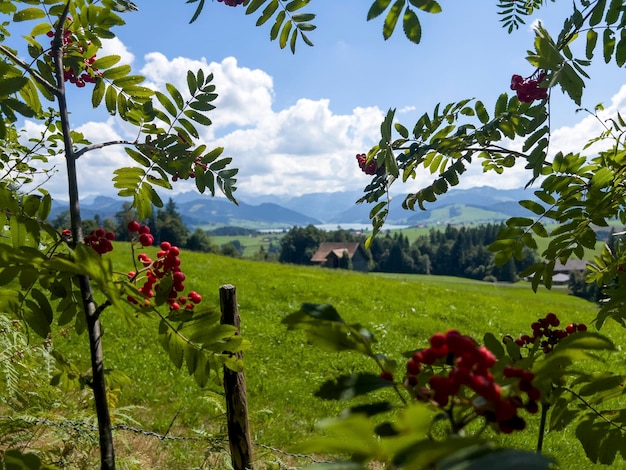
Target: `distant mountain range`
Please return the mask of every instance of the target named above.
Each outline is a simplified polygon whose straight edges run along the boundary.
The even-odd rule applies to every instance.
[[[260,229],[287,228],[298,226],[329,224],[340,226],[351,224],[369,224],[370,205],[354,203],[363,193],[356,191],[351,192],[315,193],[289,198],[280,198],[271,196],[241,197],[238,206],[223,198],[203,196],[196,193],[182,193],[172,197],[185,223],[191,227],[212,228],[222,226],[235,226]],[[387,223],[394,225],[419,225],[484,223],[502,221],[510,217],[529,214],[516,202],[522,199],[533,199],[532,192],[521,189],[503,190],[485,186],[473,188],[452,190],[443,195],[436,202],[427,204],[427,210],[407,211],[401,208],[402,196],[392,199]],[[121,209],[125,200],[104,196],[98,196],[81,201],[81,212],[84,219],[94,218],[97,214],[102,219],[115,216]],[[54,202],[51,218],[67,208],[66,204]]]

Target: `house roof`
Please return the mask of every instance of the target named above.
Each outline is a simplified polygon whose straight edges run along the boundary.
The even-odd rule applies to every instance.
[[[583,260],[569,259],[564,266],[561,262],[556,262],[554,269],[554,273],[566,272],[568,273],[571,271],[585,271],[587,266],[587,261]]]
[[[359,247],[359,243],[330,242],[325,242],[320,244],[319,248],[314,254],[311,259],[312,262],[325,262],[330,254],[332,253],[339,258],[343,257],[344,252],[347,251],[350,258],[352,259]]]

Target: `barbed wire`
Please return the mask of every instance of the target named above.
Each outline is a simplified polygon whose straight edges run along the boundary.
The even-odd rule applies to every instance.
[[[44,418],[34,418],[6,416],[0,416],[0,421],[22,422],[29,425],[38,426],[47,426],[61,428],[70,428],[77,432],[96,432],[98,429],[97,425],[88,422],[68,419],[57,421]],[[201,441],[210,442],[214,444],[228,444],[228,438],[219,436],[208,436],[204,435],[192,436],[182,436],[170,435],[169,433],[163,434],[123,424],[112,425],[112,430],[132,432],[132,433],[154,438],[164,441]],[[293,453],[265,444],[256,441],[252,441],[253,445],[284,456],[299,459],[305,459],[315,463],[331,463],[333,461],[321,460],[311,455],[298,453]]]

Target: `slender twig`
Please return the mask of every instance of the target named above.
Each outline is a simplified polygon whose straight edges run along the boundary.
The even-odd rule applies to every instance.
[[[547,416],[550,405],[542,402],[541,405],[541,414],[537,445],[537,454],[542,452],[544,437],[545,437],[546,427]]]
[[[587,401],[580,395],[571,389],[567,387],[562,388],[570,393],[579,400],[590,410],[596,415],[607,423],[611,425],[617,429],[622,431],[626,429],[626,427],[615,422],[609,419],[603,415],[600,411],[596,409]]]
[[[7,47],[3,45],[0,45],[0,52],[6,56],[23,69],[33,76],[33,78],[43,86],[49,91],[54,94],[58,96],[61,90],[46,80],[35,70],[32,67],[17,56]]]
[[[74,152],[74,158],[77,159],[84,154],[91,151],[115,145],[137,145],[138,142],[136,141],[116,140],[118,141],[110,141],[101,143],[93,144],[86,146]]]

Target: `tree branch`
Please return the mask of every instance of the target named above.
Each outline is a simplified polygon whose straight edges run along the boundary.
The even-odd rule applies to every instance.
[[[117,145],[132,145],[134,146],[138,144],[137,140],[132,142],[124,140],[119,140],[117,141],[112,141],[94,144],[86,146],[75,152],[74,155],[75,159],[77,159],[84,154],[90,151],[100,149],[108,146]]]
[[[33,76],[33,78],[52,93],[56,95],[60,94],[60,89],[50,83],[46,80],[35,70],[28,64],[21,59],[13,53],[10,49],[3,45],[0,45],[0,52],[6,56],[23,69]]]

